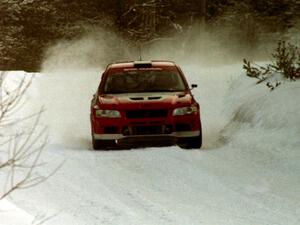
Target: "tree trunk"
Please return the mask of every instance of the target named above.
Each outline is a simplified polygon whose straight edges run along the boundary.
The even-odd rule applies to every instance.
[[[201,27],[205,27],[206,11],[207,0],[200,0],[200,5],[199,3],[200,9],[200,23]]]

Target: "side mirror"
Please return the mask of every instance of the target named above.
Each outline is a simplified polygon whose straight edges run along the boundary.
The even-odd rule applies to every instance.
[[[191,86],[191,90],[198,87],[198,85],[196,84],[192,84]]]

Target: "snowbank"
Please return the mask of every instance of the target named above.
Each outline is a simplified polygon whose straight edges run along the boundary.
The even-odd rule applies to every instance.
[[[33,223],[30,223],[34,221],[34,217],[30,215],[26,212],[22,210],[6,200],[1,200],[0,203],[0,225],[27,225],[31,224]]]
[[[300,81],[292,82],[286,82],[279,86],[274,91],[270,91],[264,84],[256,85],[254,80],[244,75],[233,82],[226,98],[227,105],[225,105],[226,111],[230,117],[230,119],[223,133],[225,138],[234,145],[238,145],[239,147],[256,148],[258,144],[264,150],[268,150],[272,152],[280,152],[290,150],[300,150],[300,97]]]

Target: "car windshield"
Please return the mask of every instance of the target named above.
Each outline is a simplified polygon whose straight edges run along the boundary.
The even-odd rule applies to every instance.
[[[129,93],[152,92],[168,92],[183,91],[186,89],[183,81],[181,77],[178,73],[174,71],[154,70],[138,70],[136,71],[127,71],[120,73],[113,74],[109,75],[106,81],[104,88],[104,93],[108,94]]]

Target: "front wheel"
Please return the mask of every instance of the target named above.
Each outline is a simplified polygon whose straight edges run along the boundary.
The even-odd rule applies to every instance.
[[[92,146],[94,150],[111,150],[116,148],[116,144],[114,140],[98,140],[94,139],[93,134],[92,136]]]
[[[202,145],[202,133],[199,133],[201,134],[195,137],[180,138],[177,143],[179,146],[180,147],[184,149],[200,149]]]

